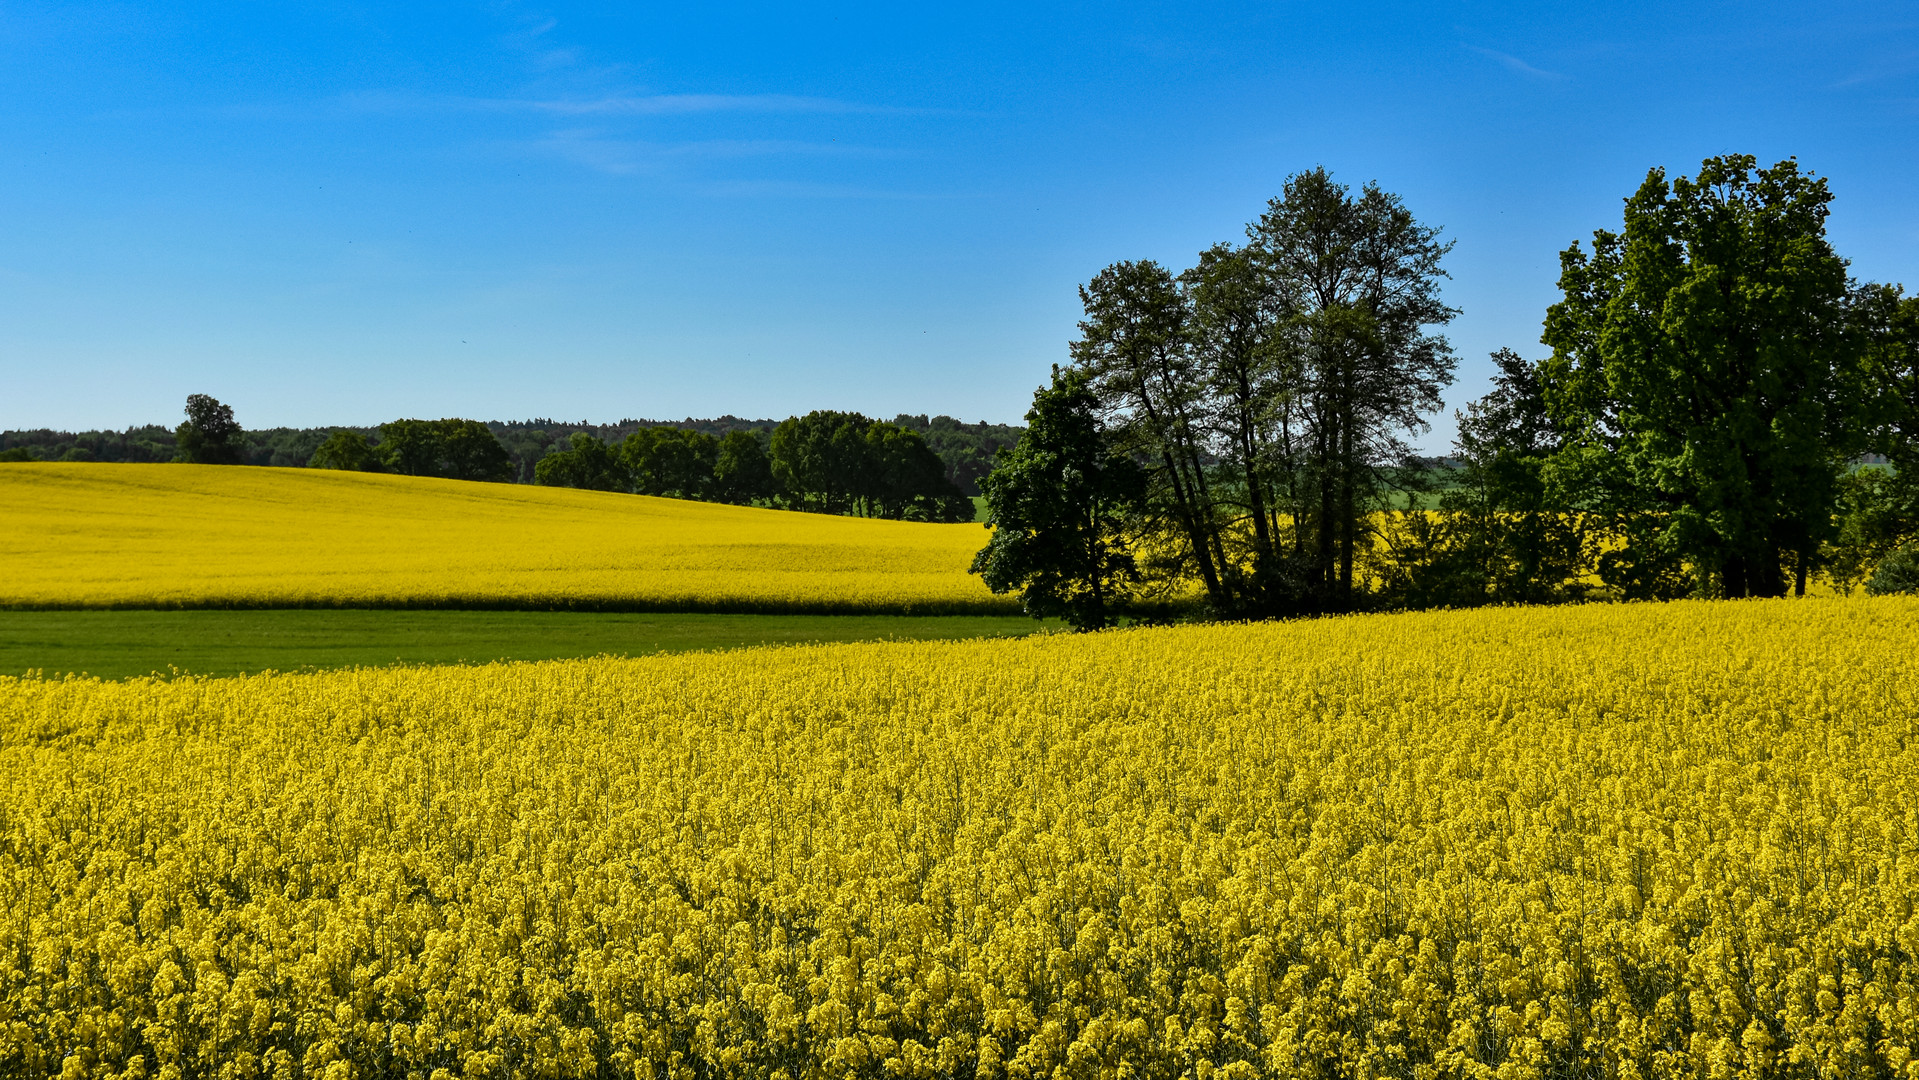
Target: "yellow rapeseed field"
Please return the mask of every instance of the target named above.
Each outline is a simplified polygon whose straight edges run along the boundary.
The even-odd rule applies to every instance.
[[[1490,610],[955,643],[830,646],[652,658],[115,683],[0,679],[0,1075],[78,1077],[644,1077],[663,1080],[1282,1078],[1919,1077],[1919,600],[1888,598]]]
[[[608,493],[319,470],[170,465],[18,463],[0,467],[0,607],[438,606],[712,611],[953,613],[1018,610],[1016,600],[994,597],[966,567],[987,533],[977,524],[937,525],[825,516]]]

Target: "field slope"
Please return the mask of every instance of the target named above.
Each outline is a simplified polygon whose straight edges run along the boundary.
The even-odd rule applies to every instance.
[[[965,567],[987,536],[978,524],[936,525],[846,518],[597,492],[316,470],[130,464],[15,463],[0,466],[0,608],[386,607],[893,614],[1009,613],[1016,605],[991,595]]]

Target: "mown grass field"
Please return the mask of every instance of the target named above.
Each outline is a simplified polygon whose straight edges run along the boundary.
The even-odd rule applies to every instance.
[[[0,565],[0,608],[420,608],[810,614],[1013,614],[1017,603],[992,594],[965,569],[987,534],[978,524],[937,525],[839,517],[597,492],[316,470],[167,465],[14,463],[0,465]]]
[[[0,675],[87,673],[104,679],[181,672],[204,675],[394,664],[481,663],[498,660],[533,661],[608,655],[622,656],[798,643],[1020,636],[1048,627],[1023,616],[768,615],[298,609],[290,610],[140,610],[0,611]]]
[[[848,645],[538,663],[119,681],[0,679],[0,1076],[594,1077],[1199,1078],[1910,1077],[1919,1032],[1919,600],[1886,598],[1486,610],[971,641]]]

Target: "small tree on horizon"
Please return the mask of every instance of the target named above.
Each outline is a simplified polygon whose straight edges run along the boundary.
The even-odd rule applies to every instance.
[[[187,419],[176,430],[175,435],[179,461],[188,463],[232,465],[243,464],[244,435],[234,416],[232,408],[205,394],[190,394],[186,400],[185,411]]]

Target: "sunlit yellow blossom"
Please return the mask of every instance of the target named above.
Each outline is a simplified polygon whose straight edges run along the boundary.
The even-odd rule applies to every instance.
[[[955,613],[1017,610],[1016,600],[994,597],[966,567],[988,534],[977,524],[941,525],[826,516],[599,492],[318,470],[164,465],[44,463],[0,465],[0,606],[137,607],[437,606],[715,611]]]
[[[1479,611],[937,644],[873,644],[659,657],[161,681],[0,681],[0,1075],[906,1078],[1911,1077],[1919,1011],[1919,600],[1885,599]]]

